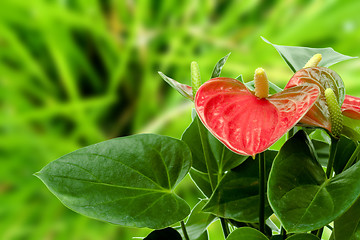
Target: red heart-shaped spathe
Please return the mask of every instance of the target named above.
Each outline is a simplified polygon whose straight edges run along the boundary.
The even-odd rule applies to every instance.
[[[341,108],[342,112],[343,115],[348,117],[354,119],[360,120],[360,98],[348,95],[345,95],[345,98]]]
[[[201,120],[208,130],[231,150],[242,155],[254,155],[264,151],[268,148],[290,129],[303,117],[316,101],[320,93],[319,88],[315,85],[303,85],[288,89],[267,98],[260,99],[247,89],[247,87],[238,80],[229,78],[215,78],[208,81],[201,86],[197,92],[195,99],[195,104],[196,110]]]

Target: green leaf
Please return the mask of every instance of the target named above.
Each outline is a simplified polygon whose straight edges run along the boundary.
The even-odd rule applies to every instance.
[[[233,219],[242,222],[258,222],[258,218],[259,214],[258,210],[259,206],[259,197],[258,193],[259,183],[258,185],[259,177],[259,166],[258,162],[249,157],[246,161],[239,166],[229,171],[223,178],[215,190],[208,203],[204,206],[203,211],[215,214],[216,216]],[[277,153],[278,152],[269,150],[265,152],[267,175],[269,174],[272,163]],[[265,212],[266,218],[272,214],[272,210],[266,200]]]
[[[264,234],[257,230],[253,228],[247,227],[243,227],[235,230],[225,239],[228,240],[268,240],[268,239]]]
[[[221,71],[223,67],[231,53],[228,53],[225,57],[221,58],[216,64],[213,70],[211,77],[211,79],[213,78],[220,77]]]
[[[343,127],[342,134],[346,136],[355,141],[360,141],[360,120],[354,119],[344,116],[343,117],[343,122],[344,126]]]
[[[207,200],[201,200],[193,209],[185,225],[188,234],[190,239],[193,240],[203,239],[204,232],[205,234],[207,230],[207,228],[216,218],[214,215],[207,213],[201,211],[201,210],[205,204],[206,204]],[[182,235],[182,230],[181,233]]]
[[[321,240],[318,237],[312,234],[304,233],[299,233],[301,234],[296,234],[291,236],[285,239],[288,240]]]
[[[326,167],[328,162],[329,158],[330,145],[327,143],[317,140],[312,140],[312,143],[314,147],[317,157],[318,160],[322,167]]]
[[[333,165],[335,173],[338,174],[341,172],[350,158],[352,154],[355,150],[356,148],[356,144],[350,139],[342,135],[337,145],[337,148],[334,161],[334,165]]]
[[[148,236],[143,239],[145,240],[170,240],[168,239],[175,240],[182,240],[182,238],[178,231],[170,227],[165,228],[160,230],[155,230],[151,232]]]
[[[334,227],[335,239],[338,240],[359,240],[360,238],[360,199],[358,199],[352,206],[351,208],[347,210],[344,214],[334,221]]]
[[[193,179],[202,192],[207,196],[210,197],[212,190],[210,193],[207,189],[211,189],[209,183],[207,187],[204,181],[198,183],[197,181],[201,176],[208,178],[206,165],[204,155],[204,148],[200,137],[198,125],[200,121],[196,115],[191,124],[185,131],[182,136],[182,140],[187,143],[191,151],[192,155],[193,162],[192,166],[196,171],[201,172],[193,176],[194,172],[192,170],[191,175]],[[210,170],[214,176],[221,174],[237,166],[246,160],[247,156],[238,155],[230,150],[218,140],[204,127],[205,132],[207,136],[205,144],[205,149],[210,149],[208,151],[211,164]],[[209,181],[203,178],[206,182]]]
[[[188,99],[193,101],[194,99],[192,88],[193,87],[187,86],[189,85],[182,84],[171,78],[167,76],[161,72],[158,72],[158,73],[162,78],[165,81],[172,87],[176,90],[183,96]]]
[[[295,72],[303,68],[310,58],[314,55],[318,53],[322,54],[322,59],[318,66],[328,67],[337,63],[347,60],[356,58],[358,57],[352,57],[341,54],[335,51],[331,47],[325,48],[311,48],[305,47],[287,46],[277,45],[270,42],[266,38],[261,37],[263,41],[273,46],[284,60],[293,72]]]
[[[210,184],[208,174],[206,173],[201,172],[193,168],[191,168],[190,172],[190,176],[193,181],[198,188],[204,195],[206,197],[210,197],[212,193],[212,189]]]
[[[321,166],[313,153],[313,147],[310,140],[303,131],[299,131],[290,139],[286,142],[275,159],[270,174],[268,184],[268,196],[271,207],[282,223],[285,229],[289,232],[305,232],[317,229],[333,221],[347,210],[354,202],[358,197],[360,193],[360,161],[342,173],[328,180]]]
[[[173,138],[151,134],[141,134],[109,140],[80,149],[66,155],[50,163],[36,174],[46,185],[52,193],[56,195],[63,204],[74,211],[89,217],[125,226],[138,227],[147,227],[155,229],[164,228],[181,220],[188,216],[190,209],[186,202],[175,194],[173,190],[176,186],[187,174],[191,165],[191,152],[185,143]]]
[[[269,81],[269,94],[273,94],[283,91],[283,89],[279,87],[275,84]],[[249,89],[252,91],[254,91],[255,88],[254,81],[248,81],[250,82],[246,82],[245,84],[248,88]]]

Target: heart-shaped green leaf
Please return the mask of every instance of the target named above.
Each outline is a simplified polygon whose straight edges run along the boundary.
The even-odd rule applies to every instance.
[[[338,240],[359,240],[360,238],[360,199],[358,199],[352,206],[351,208],[347,210],[344,214],[334,221],[334,227],[335,239]]]
[[[294,74],[290,80],[285,87],[285,89],[291,88],[295,86],[299,86],[305,84],[316,84],[319,88],[321,93],[318,99],[314,105],[301,120],[300,123],[310,126],[314,126],[324,128],[331,132],[331,126],[330,115],[327,104],[324,91],[328,88],[331,88],[334,92],[338,102],[340,106],[341,106],[345,98],[345,91],[344,84],[342,80],[338,74],[334,71],[330,69],[323,67],[315,67],[311,68],[307,68],[300,70]]]
[[[270,174],[268,184],[268,196],[270,204],[275,213],[278,217],[287,231],[296,233],[314,230],[324,226],[334,220],[342,214],[353,204],[360,194],[360,162],[358,162],[350,168],[330,179],[327,179],[323,170],[316,158],[313,152],[313,147],[308,137],[303,131],[299,131],[290,139],[286,142],[275,159]]]
[[[225,239],[228,240],[268,240],[268,239],[264,234],[257,230],[253,228],[247,227],[243,227],[235,230]]]
[[[221,58],[216,64],[214,68],[210,79],[218,77],[220,77],[221,71],[223,67],[231,53],[228,53],[225,57]]]
[[[195,116],[191,124],[185,131],[182,136],[182,140],[187,143],[191,151],[192,155],[193,162],[192,166],[195,170],[190,172],[191,176],[196,184],[205,195],[209,197],[212,193],[211,188],[208,177],[204,154],[204,149],[207,149],[210,162],[210,170],[213,176],[215,176],[215,181],[217,181],[217,175],[220,174],[237,166],[246,160],[247,156],[243,156],[235,153],[230,150],[223,144],[212,135],[207,129],[202,126],[206,135],[206,141],[202,142],[199,131],[199,124],[203,124],[199,120],[197,116]]]
[[[265,151],[298,122],[307,112],[312,107],[319,95],[319,89],[315,84],[298,86],[293,88],[289,88],[283,91],[265,98],[260,99],[247,89],[247,87],[238,80],[229,78],[216,78],[208,81],[201,86],[197,92],[195,99],[195,105],[198,115],[202,122],[211,133],[231,150],[239,154],[253,156],[258,153]]]
[[[93,218],[125,226],[146,227],[157,229],[166,227],[183,219],[191,212],[186,202],[174,193],[174,188],[187,174],[191,165],[191,152],[185,143],[173,138],[151,134],[143,134],[113,139],[80,149],[66,155],[50,163],[36,174],[46,185],[52,193],[56,195],[63,204],[74,211]]]
[[[188,233],[189,239],[194,240],[202,239],[203,234],[207,232],[207,228],[216,218],[215,216],[209,213],[202,212],[201,210],[205,204],[206,204],[207,200],[201,200],[192,210],[188,219],[185,225],[187,233]],[[181,234],[182,234],[182,230],[179,230]]]
[[[339,62],[347,60],[356,58],[357,57],[352,57],[341,54],[335,51],[331,47],[325,48],[313,48],[303,47],[289,46],[277,45],[270,42],[266,38],[261,37],[265,42],[272,45],[278,52],[293,72],[295,72],[303,68],[310,58],[314,55],[319,53],[322,54],[322,60],[318,66],[328,67]]]
[[[204,206],[203,211],[215,214],[216,216],[233,219],[242,222],[258,222],[259,212],[259,196],[258,192],[259,188],[259,166],[258,162],[249,157],[246,161],[239,166],[229,171],[220,182],[215,190],[208,203]],[[277,153],[278,152],[269,150],[265,152],[267,175],[269,174],[272,163]],[[272,210],[266,201],[265,212],[266,218],[272,214]]]
[[[182,238],[180,234],[174,229],[170,227],[165,228],[160,230],[155,230],[151,232],[148,236],[143,239],[145,240],[170,240],[168,239],[175,240],[182,240]]]

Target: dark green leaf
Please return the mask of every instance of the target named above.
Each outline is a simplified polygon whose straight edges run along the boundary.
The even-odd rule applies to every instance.
[[[338,174],[341,172],[350,158],[352,154],[355,150],[356,149],[356,145],[353,141],[348,138],[342,135],[338,143],[334,161],[334,165],[333,165],[335,173]]]
[[[201,211],[201,210],[206,203],[208,201],[204,200],[201,200],[193,209],[185,225],[188,234],[190,239],[192,240],[196,240],[203,239],[204,232],[205,232],[207,237],[207,228],[216,218],[214,215],[207,213]],[[182,230],[181,233],[182,235]]]
[[[173,138],[151,134],[143,134],[113,139],[83,148],[66,155],[52,162],[43,168],[37,175],[60,200],[64,205],[77,212],[93,218],[125,226],[146,227],[157,229],[164,228],[185,218],[190,212],[189,207],[185,201],[176,195],[173,191],[175,187],[187,174],[191,165],[191,152],[185,143]]]
[[[170,227],[167,227],[167,228],[159,230],[155,230],[151,232],[148,236],[143,239],[146,240],[170,240],[168,239],[175,240],[182,240],[182,238],[180,234],[174,229]]]
[[[269,94],[274,94],[282,91],[283,89],[279,87],[275,84],[269,81]],[[250,82],[246,82],[245,84],[248,88],[249,89],[252,91],[254,91],[255,88],[254,81],[248,81]]]
[[[193,101],[194,99],[192,88],[193,87],[187,86],[189,85],[182,84],[171,78],[167,76],[161,72],[158,72],[158,73],[162,78],[165,81],[172,87],[176,90],[183,96],[188,99]]]
[[[331,47],[325,48],[313,48],[303,47],[287,46],[277,45],[270,42],[266,38],[261,37],[266,43],[270,44],[277,50],[280,55],[288,65],[293,72],[295,72],[303,68],[310,58],[314,55],[318,53],[322,54],[322,60],[319,64],[319,66],[328,67],[339,62],[347,60],[356,58],[357,57],[352,57],[341,54],[335,51]]]
[[[268,184],[268,197],[272,208],[288,232],[306,232],[320,228],[334,220],[346,211],[354,202],[358,197],[360,193],[360,164],[359,162],[344,172],[330,179],[326,179],[324,171],[311,150],[313,147],[308,137],[303,131],[299,131],[290,139],[286,142],[275,159],[270,174]]]
[[[312,234],[304,233],[299,233],[301,234],[296,234],[291,236],[285,239],[288,240],[321,240],[318,237]]]
[[[259,166],[258,161],[253,160],[250,156],[244,163],[228,172],[223,178],[215,190],[209,201],[204,207],[203,211],[212,213],[221,217],[233,219],[242,222],[258,222],[259,194],[258,196],[259,180]],[[273,160],[277,152],[269,150],[265,152],[267,172],[269,174]],[[266,218],[272,214],[272,210],[266,201],[265,214],[266,212]]]
[[[268,238],[263,234],[259,231],[253,228],[247,227],[243,227],[235,230],[230,234],[226,240],[268,240]]]
[[[352,206],[349,210],[347,210],[344,214],[334,221],[334,227],[335,239],[338,240],[359,240],[360,238],[360,199],[358,199]]]
[[[343,117],[343,122],[344,126],[342,132],[342,134],[346,136],[355,141],[360,141],[360,120],[354,119],[344,116]]]
[[[322,165],[320,166],[326,167],[328,162],[329,158],[330,145],[324,142],[316,140],[312,140],[312,143],[315,149],[319,163]]]
[[[221,73],[221,71],[223,67],[231,53],[228,53],[225,57],[221,58],[216,64],[213,70],[211,77],[211,79],[214,78],[219,77]]]
[[[190,176],[198,188],[204,195],[206,197],[210,197],[212,193],[211,184],[210,186],[208,174],[206,173],[201,172],[193,168],[191,168],[190,172]]]
[[[221,174],[237,166],[246,160],[247,156],[238,155],[230,150],[212,135],[206,128],[202,126],[204,129],[206,135],[205,149],[208,149],[209,156],[211,165],[210,166],[210,170],[215,177],[220,173]],[[182,136],[182,140],[187,143],[190,148],[192,155],[193,162],[192,167],[200,173],[195,176],[191,176],[197,185],[206,196],[210,197],[208,189],[211,189],[210,185],[206,186],[205,182],[198,183],[196,179],[199,179],[200,175],[207,176],[207,168],[205,162],[204,154],[204,150],[200,136],[199,132],[198,123],[200,122],[197,116],[196,116],[190,125],[185,131]]]

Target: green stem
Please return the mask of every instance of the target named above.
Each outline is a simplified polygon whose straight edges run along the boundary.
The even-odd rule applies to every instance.
[[[223,231],[225,238],[226,239],[230,233],[229,227],[225,219],[224,218],[220,218],[220,220]]]
[[[332,137],[331,136],[331,141],[330,154],[328,162],[326,171],[326,175],[328,179],[331,177],[332,177],[332,171],[335,157],[337,149],[337,146],[339,139]]]
[[[355,150],[348,161],[343,170],[344,171],[350,167],[351,167],[351,166],[354,162],[360,152],[360,144],[358,144]]]
[[[323,227],[319,229],[317,233],[317,237],[321,239],[323,232],[324,227]]]
[[[199,132],[203,149],[205,161],[206,166],[209,179],[209,182],[212,190],[214,190],[216,185],[214,178],[213,180],[214,175],[211,172],[211,164],[209,155],[209,151],[208,147],[206,143],[207,141],[206,137],[207,134],[205,128],[202,123],[200,119],[198,117],[198,124]]]
[[[182,230],[185,240],[190,240],[186,229],[184,221],[181,221],[181,226]]]
[[[260,231],[265,234],[265,191],[266,181],[266,177],[265,173],[266,173],[265,153],[264,152],[259,154],[258,153],[259,165],[259,195],[260,199],[259,204],[259,223]]]
[[[288,132],[287,137],[287,139],[291,138],[294,134],[294,130],[295,132],[294,128],[295,127],[291,128]]]

